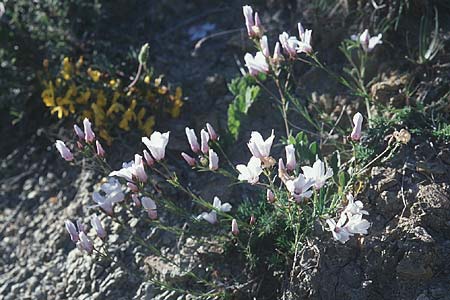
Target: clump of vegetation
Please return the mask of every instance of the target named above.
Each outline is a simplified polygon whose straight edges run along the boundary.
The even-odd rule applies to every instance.
[[[153,70],[145,67],[145,72],[132,85],[128,82],[124,82],[123,76],[118,76],[90,65],[81,57],[75,62],[66,56],[57,70],[52,72],[48,60],[44,61],[43,90],[41,95],[43,103],[50,109],[51,114],[56,114],[59,119],[74,115],[77,120],[88,118],[94,121],[102,138],[111,144],[115,128],[127,131],[134,127],[139,129],[146,135],[150,135],[153,130],[157,116],[162,117],[166,115],[175,118],[179,117],[183,103],[181,87],[171,88],[164,83],[162,74],[156,77]]]

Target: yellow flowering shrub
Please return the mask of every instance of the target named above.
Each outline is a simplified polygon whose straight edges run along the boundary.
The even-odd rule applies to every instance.
[[[181,87],[176,87],[174,91],[164,84],[162,75],[154,77],[152,71],[145,74],[133,86],[129,87],[120,78],[91,66],[87,66],[82,56],[74,63],[70,58],[65,57],[55,75],[50,73],[48,60],[44,60],[44,75],[43,84],[44,88],[41,95],[43,103],[49,108],[51,115],[55,114],[60,119],[73,115],[80,119],[86,117],[94,121],[101,137],[111,145],[113,132],[117,127],[122,130],[127,131],[133,128],[138,128],[147,136],[152,133],[157,117],[169,116],[178,119],[183,103]]]

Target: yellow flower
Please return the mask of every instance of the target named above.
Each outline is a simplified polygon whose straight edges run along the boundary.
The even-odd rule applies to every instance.
[[[151,80],[151,76],[150,75],[146,75],[144,79],[144,81],[146,84],[150,84]]]
[[[114,90],[115,90],[119,87],[120,83],[120,79],[111,79],[109,82],[110,87]]]
[[[155,124],[155,118],[154,116],[150,116],[142,126],[140,126],[140,129],[144,132],[146,136],[148,136],[153,132],[153,128]]]
[[[122,119],[119,124],[119,127],[124,130],[126,131],[130,131],[129,122],[136,119],[136,115],[134,111],[135,108],[137,103],[136,100],[132,100],[132,102],[130,106],[125,112],[122,117]]]
[[[94,121],[96,125],[96,126],[100,127],[103,125],[105,118],[106,115],[103,109],[95,103],[92,103],[91,106],[92,110],[94,114]]]
[[[121,95],[119,92],[115,91],[113,95],[112,103],[116,103],[119,98]]]
[[[91,95],[91,93],[90,89],[87,89],[86,91],[82,93],[76,98],[76,102],[80,104],[87,104],[88,101]]]
[[[168,90],[167,86],[162,85],[164,86],[159,87],[157,91],[158,91],[159,94],[163,95],[167,93],[168,91]]]
[[[52,116],[54,113],[57,113],[58,118],[60,119],[64,117],[68,116],[69,112],[69,111],[62,106],[56,106],[52,108],[51,112]]]
[[[106,105],[107,101],[107,99],[106,98],[103,90],[98,90],[97,93],[97,99],[96,103],[98,106],[103,107]]]
[[[98,82],[101,76],[101,72],[97,70],[94,70],[90,68],[88,68],[87,72],[88,74],[94,82]]]
[[[146,110],[143,106],[139,111],[137,115],[138,126],[140,127],[142,126],[142,122],[144,117],[146,113]]]
[[[51,107],[55,106],[54,91],[54,87],[52,81],[50,81],[46,84],[46,88],[41,94],[42,99],[44,103],[47,107]]]
[[[163,77],[163,75],[160,75],[159,77],[155,79],[154,83],[155,87],[157,87],[161,84]]]
[[[106,113],[107,116],[111,116],[112,114],[120,112],[125,110],[125,108],[122,104],[115,102],[117,103],[113,103],[109,108]]]
[[[70,59],[67,57],[66,56],[63,60],[63,67],[61,71],[61,73],[63,77],[64,80],[70,80],[71,76],[72,68],[72,64],[70,63]]]
[[[84,60],[83,56],[80,56],[76,64],[76,68],[78,69],[81,68],[82,64],[83,64]]]
[[[82,113],[82,118],[84,118],[82,119],[87,118],[91,120],[93,119],[93,115],[92,111],[88,110],[84,110]]]
[[[176,91],[174,96],[170,96],[171,101],[173,101],[173,105],[170,111],[171,117],[174,118],[178,118],[180,114],[181,110],[181,108],[183,105],[184,104],[182,100],[182,91],[181,87],[177,87],[176,90]]]
[[[99,132],[100,137],[104,140],[105,140],[108,146],[111,146],[112,142],[112,138],[105,129],[101,129]]]

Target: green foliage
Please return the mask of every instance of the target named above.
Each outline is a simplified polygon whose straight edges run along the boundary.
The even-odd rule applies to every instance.
[[[450,142],[450,123],[439,123],[438,128],[432,131],[432,135],[438,139],[443,141],[446,142]]]
[[[309,142],[308,137],[305,132],[298,132],[295,137],[291,135],[288,139],[284,139],[281,141],[285,144],[291,144],[295,146],[297,156],[300,160],[298,162],[305,165],[309,163],[313,163],[316,159],[316,155],[320,157],[320,153],[319,146],[316,141],[312,142]]]
[[[247,114],[249,109],[254,102],[257,98],[260,92],[260,87],[255,84],[255,80],[250,76],[246,76],[233,79],[228,85],[228,89],[235,97],[233,101],[228,108],[228,128],[229,132],[235,141],[238,138],[242,121],[243,121]]]
[[[81,33],[79,24],[83,24],[83,31],[96,24],[100,17],[100,10],[101,6],[98,0],[92,1],[79,1],[75,0],[63,1],[45,0],[41,1],[16,0],[5,2],[5,13],[0,20],[0,43],[2,47],[0,51],[0,59],[2,63],[0,67],[0,88],[2,92],[0,96],[0,109],[20,118],[25,108],[26,101],[38,92],[36,88],[39,84],[37,77],[38,71],[42,69],[42,62],[44,58],[60,59],[63,53],[72,52],[75,45],[80,44]]]
[[[417,63],[422,64],[432,61],[443,47],[443,43],[439,37],[439,25],[438,12],[436,8],[434,9],[435,15],[435,20],[434,29],[435,30],[431,31],[430,26],[430,21],[428,15],[423,15],[421,19],[420,25],[419,38],[419,45]]]

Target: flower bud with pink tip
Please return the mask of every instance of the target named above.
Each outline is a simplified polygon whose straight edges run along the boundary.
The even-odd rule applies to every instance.
[[[137,186],[133,183],[129,182],[127,182],[127,187],[133,192],[138,192],[139,190]]]
[[[266,194],[266,198],[269,203],[271,203],[275,202],[275,196],[273,192],[269,189],[267,189]]]
[[[238,223],[237,223],[236,219],[233,219],[232,222],[231,227],[231,231],[233,235],[237,236],[239,233]]]
[[[196,161],[195,158],[194,158],[190,156],[184,152],[182,152],[181,155],[185,161],[186,161],[189,166],[194,166],[196,165]]]
[[[132,194],[132,197],[131,195],[134,205],[139,208],[140,206],[141,208],[141,200],[140,202],[139,198],[137,194]]]
[[[61,156],[61,157],[67,161],[71,161],[74,159],[73,155],[70,150],[65,144],[64,142],[60,140],[56,140],[56,141],[55,145]]]
[[[249,222],[249,225],[253,225],[252,226],[256,223],[256,219],[254,215],[251,215]]]
[[[79,234],[79,238],[80,238],[77,244],[78,247],[83,250],[90,254],[92,253],[94,249],[92,241],[89,238],[84,232],[80,232]]]
[[[66,230],[69,232],[71,239],[73,242],[77,242],[79,239],[79,235],[76,227],[73,222],[69,221],[71,220],[66,220],[65,223]]]
[[[93,214],[91,218],[91,224],[92,226],[95,230],[99,238],[104,239],[106,236],[106,232],[100,220],[96,214]]]
[[[203,129],[201,131],[201,150],[203,154],[207,154],[209,151],[209,146],[208,144],[209,140],[209,136],[208,132]]]
[[[206,123],[206,127],[209,134],[211,140],[214,141],[218,140],[218,136],[213,127],[208,123]]]
[[[189,127],[186,127],[185,130],[186,135],[192,151],[197,154],[200,150],[200,146],[198,142],[197,137],[195,133],[194,129],[190,129]]]
[[[155,202],[149,197],[142,197],[141,199],[142,205],[147,211],[149,218],[153,220],[157,219],[157,207]]]
[[[90,121],[88,120],[90,119],[85,118],[83,121],[84,131],[85,141],[88,143],[92,143],[95,139],[95,134],[93,131],[91,126],[92,126]]]
[[[105,156],[105,151],[102,146],[98,140],[96,140],[96,148],[97,154],[98,156],[103,157]]]
[[[353,118],[353,122],[354,126],[352,132],[350,136],[352,140],[357,141],[359,141],[361,137],[362,126],[363,118],[362,114],[358,112],[358,113],[355,114]]]
[[[146,162],[146,163],[149,167],[153,166],[154,162],[154,161],[150,154],[147,150],[144,150],[143,152],[144,158]]]
[[[268,39],[266,35],[265,35],[261,37],[260,43],[261,51],[266,58],[269,58],[270,56],[270,52],[268,44]]]
[[[294,145],[290,144],[290,145],[285,146],[286,158],[286,166],[287,170],[291,171],[295,169],[296,165],[296,161],[295,150]]]
[[[217,170],[218,168],[219,159],[217,153],[215,153],[213,149],[209,149],[209,169],[212,170]]]
[[[79,139],[81,140],[85,139],[85,137],[84,133],[81,129],[77,124],[74,124],[74,130]]]
[[[139,180],[141,182],[146,182],[148,178],[145,170],[142,156],[138,154],[135,154],[135,158],[134,163],[132,170],[133,176]]]

